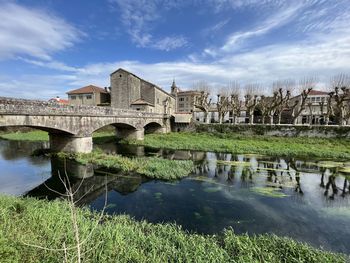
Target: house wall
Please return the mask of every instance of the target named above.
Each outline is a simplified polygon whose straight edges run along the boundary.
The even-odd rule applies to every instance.
[[[166,93],[156,88],[154,88],[155,96],[155,104],[154,102],[155,108],[155,112],[158,113],[162,113],[173,114],[175,110],[175,98],[174,98]],[[165,104],[167,99],[168,99],[167,112],[165,112]]]
[[[139,79],[126,72],[122,71],[118,71],[111,74],[110,78],[111,84],[111,107],[118,108],[129,109],[132,102],[140,98],[140,86],[141,84]]]
[[[96,94],[91,93],[87,93],[85,94],[68,94],[68,96],[69,104],[76,105],[97,105],[95,101],[96,100],[95,97]],[[91,99],[88,98],[91,96]]]

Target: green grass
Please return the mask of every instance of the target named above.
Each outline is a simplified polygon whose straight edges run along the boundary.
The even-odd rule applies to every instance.
[[[7,140],[20,141],[48,141],[49,139],[48,133],[44,131],[36,130],[35,131],[23,132],[8,133],[0,134],[0,138]],[[112,131],[101,131],[99,132],[95,132],[93,135],[93,142],[96,144],[101,144],[116,141],[116,137]]]
[[[44,131],[40,131],[38,130],[36,131],[24,132],[20,132],[10,133],[0,134],[0,138],[8,140],[21,141],[48,141],[49,139],[48,133]]]
[[[152,157],[145,157],[131,158],[118,155],[111,155],[103,153],[101,150],[95,150],[91,153],[79,153],[75,154],[63,153],[57,153],[58,157],[63,158],[70,158],[82,164],[91,163],[103,167],[117,169],[125,173],[131,173],[133,172],[141,174],[149,178],[153,178],[165,180],[170,180],[179,179],[188,176],[194,168],[193,162],[189,160],[171,160]]]
[[[242,262],[277,262],[306,263],[346,262],[346,255],[325,252],[287,238],[283,238],[272,235],[261,235],[255,236],[237,235],[231,230],[226,230],[220,235],[202,235],[186,232],[179,226],[172,224],[151,224],[144,221],[136,221],[126,215],[112,216],[103,216],[101,221],[96,225],[99,214],[84,208],[77,208],[77,221],[81,240],[86,240],[82,246],[83,257],[81,262]],[[56,249],[63,249],[63,244],[69,248],[75,245],[73,232],[68,203],[64,201],[54,201],[50,202],[28,198],[21,198],[0,196],[0,256],[1,262],[53,262],[64,262],[64,252]],[[75,250],[68,250],[67,257],[67,262],[77,262]],[[32,245],[50,248],[52,250],[43,250]]]
[[[334,139],[295,137],[287,138],[289,137],[255,136],[248,136],[230,133],[229,134],[221,133],[214,134],[204,133],[184,133],[154,134],[145,135],[145,141],[128,141],[127,143],[142,145],[158,148],[167,148],[172,149],[210,151],[219,152],[225,152],[237,154],[245,153],[270,155],[287,156],[311,157],[330,158],[335,158],[350,159],[350,139]]]

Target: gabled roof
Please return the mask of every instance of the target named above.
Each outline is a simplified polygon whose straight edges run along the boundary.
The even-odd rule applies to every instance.
[[[154,105],[150,103],[145,101],[146,100],[140,99],[138,99],[136,100],[130,104],[133,105],[147,105],[155,107],[154,106]]]
[[[109,93],[104,89],[93,85],[89,85],[75,90],[70,90],[72,91],[67,92],[67,94],[79,94],[96,93]]]
[[[156,85],[139,77],[136,75],[122,68],[119,68],[119,69],[111,73],[110,75],[112,75],[118,72],[122,71],[131,75],[146,83],[147,83],[153,86],[159,90],[163,92],[169,96],[173,98],[174,98],[174,96],[164,90]]]
[[[317,90],[311,90],[309,94],[310,95],[328,95],[329,93],[330,92],[326,92]]]

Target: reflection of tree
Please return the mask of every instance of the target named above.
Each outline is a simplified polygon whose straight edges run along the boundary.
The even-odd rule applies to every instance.
[[[330,199],[334,199],[334,197],[337,193],[338,191],[335,180],[336,178],[336,176],[335,175],[331,175],[328,177],[328,181],[325,188],[326,188],[325,193],[324,191],[324,195],[329,197]],[[329,194],[330,186],[332,189],[332,193],[330,196]]]
[[[295,179],[297,183],[296,185],[295,192],[299,192],[298,193],[303,195],[303,192],[301,188],[300,179],[300,172],[296,171]]]

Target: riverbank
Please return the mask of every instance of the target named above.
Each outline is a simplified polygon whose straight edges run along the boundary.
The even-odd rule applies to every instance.
[[[179,132],[180,133],[158,134],[152,134],[146,135],[144,141],[128,141],[124,143],[142,145],[157,148],[165,148],[181,150],[196,150],[203,151],[226,152],[236,154],[242,154],[242,153],[285,156],[312,157],[315,158],[329,158],[334,159],[338,158],[345,159],[350,159],[350,139],[344,139],[328,138],[330,139],[318,138],[292,137],[254,136],[249,136],[232,133],[201,133]]]
[[[80,240],[84,241],[81,245],[82,258],[83,262],[311,262],[346,262],[347,258],[343,255],[318,250],[306,245],[287,238],[282,238],[272,235],[260,235],[250,237],[246,235],[235,235],[232,230],[227,230],[219,235],[200,235],[183,231],[179,226],[172,224],[151,224],[144,221],[138,222],[125,215],[113,216],[104,215],[101,219],[100,214],[92,212],[87,209],[76,208],[76,217]],[[73,231],[69,204],[63,201],[54,201],[50,202],[35,199],[0,196],[0,257],[3,262],[51,262],[76,261],[75,237]],[[63,247],[69,248],[64,254]]]
[[[237,133],[223,133],[215,132],[215,133],[201,132],[197,133],[183,132],[178,133],[160,134],[151,134],[145,135],[144,141],[122,141],[128,144],[142,145],[157,148],[164,148],[182,150],[196,150],[203,151],[226,152],[236,154],[248,153],[253,154],[259,154],[279,156],[289,156],[338,159],[350,159],[350,139],[332,138],[318,138],[296,137],[280,137],[261,135],[241,135]],[[32,131],[24,133],[14,133],[0,134],[0,138],[8,140],[45,141],[49,140],[46,132],[38,131]],[[117,141],[112,131],[105,131],[103,132],[97,132],[93,134],[93,143],[100,144]]]
[[[110,168],[117,169],[125,173],[137,173],[153,179],[170,180],[180,179],[189,175],[193,171],[194,167],[193,161],[189,160],[171,160],[153,157],[143,157],[131,158],[118,155],[112,155],[103,153],[102,151],[97,149],[90,153],[75,153],[77,154],[62,153],[54,154],[61,158],[70,158],[82,164],[92,163],[93,164],[105,168]]]

